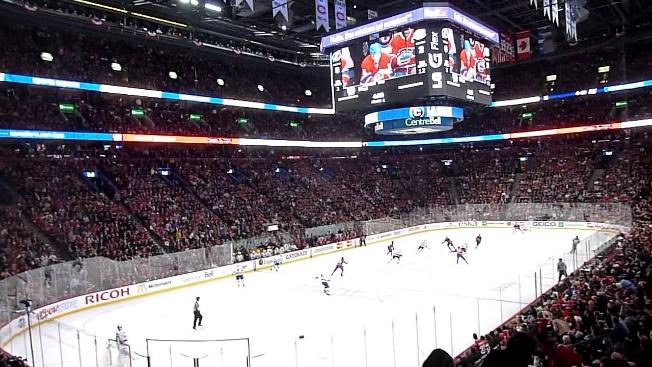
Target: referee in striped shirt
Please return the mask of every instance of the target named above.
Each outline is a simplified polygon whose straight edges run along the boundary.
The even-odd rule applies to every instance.
[[[196,297],[196,301],[194,305],[194,316],[193,329],[197,330],[196,329],[196,326],[202,326],[202,320],[203,318],[199,309],[199,303],[200,297]]]

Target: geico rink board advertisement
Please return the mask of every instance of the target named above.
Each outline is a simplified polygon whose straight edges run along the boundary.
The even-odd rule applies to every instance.
[[[354,239],[291,252],[260,259],[251,260],[239,263],[175,276],[96,292],[60,301],[35,309],[33,313],[32,326],[79,311],[174,289],[232,276],[238,267],[244,272],[259,270],[272,266],[275,260],[280,260],[283,264],[359,247],[359,239]],[[397,238],[429,231],[476,228],[509,229],[515,224],[525,225],[529,230],[540,230],[559,229],[605,231],[614,233],[625,232],[627,227],[617,225],[593,222],[531,221],[462,221],[425,224],[367,236],[366,241],[369,246]],[[0,345],[5,346],[15,337],[27,329],[26,315],[15,315],[18,316],[0,329]]]

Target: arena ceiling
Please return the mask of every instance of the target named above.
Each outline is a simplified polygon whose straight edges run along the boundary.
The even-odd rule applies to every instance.
[[[235,0],[191,0],[142,0],[88,0],[95,2],[119,7],[167,19],[177,20],[209,32],[216,32],[226,36],[258,43],[274,48],[309,53],[318,51],[317,46],[322,32],[315,31],[315,15],[314,0],[288,0],[290,22],[286,25],[280,16],[272,18],[271,0],[253,0],[255,11],[251,11],[243,0],[240,6],[234,6]],[[652,0],[586,0],[587,18],[577,26],[580,39],[588,40],[592,38],[619,34],[630,29],[638,29],[642,25],[649,26],[652,18]],[[544,16],[541,7],[537,9],[530,5],[530,0],[449,0],[450,3],[504,32],[512,33],[523,30],[530,30],[551,25],[550,21]],[[367,9],[376,10],[380,16],[400,12],[408,8],[418,6],[423,1],[405,0],[347,0],[347,10],[348,16],[360,22],[367,20]],[[205,9],[206,1],[217,5],[222,9],[219,13]],[[552,27],[556,39],[563,42],[563,29],[556,30]],[[330,0],[331,25],[333,26],[333,1]],[[62,0],[79,4],[86,1]],[[564,0],[559,0],[560,6],[563,7]]]

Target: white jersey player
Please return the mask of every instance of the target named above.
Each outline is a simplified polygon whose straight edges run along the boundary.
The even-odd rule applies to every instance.
[[[390,263],[394,260],[396,259],[396,262],[397,264],[400,263],[400,258],[403,256],[400,251],[395,251],[397,252],[394,252],[389,262]]]
[[[124,361],[124,358],[128,358],[129,352],[129,343],[126,332],[123,330],[122,325],[118,325],[116,335],[116,343],[118,347],[119,353],[119,358]]]
[[[242,267],[238,266],[235,270],[233,274],[235,275],[236,282],[239,288],[241,286],[243,287],[245,286],[244,282],[244,278],[243,271]]]
[[[326,278],[323,274],[319,274],[321,275],[315,278],[320,280],[323,287],[323,291],[325,294],[330,296],[330,287],[329,282],[330,284],[330,279]]]
[[[276,259],[275,261],[274,259],[273,265],[271,269],[272,270],[274,270],[278,272],[279,269],[281,264],[281,259]]]
[[[426,240],[423,240],[420,244],[417,249],[417,253],[419,253],[425,249],[426,249],[428,248],[428,244]]]
[[[513,225],[514,231],[513,229],[513,233],[516,233],[518,231],[520,233],[524,233],[525,230],[526,232],[526,228],[522,225],[518,223],[516,223]]]
[[[468,263],[468,262],[465,257],[466,251],[467,253],[467,249],[466,245],[462,246],[458,246],[458,247],[456,251],[456,263],[459,264],[459,260],[462,259],[467,265]]]

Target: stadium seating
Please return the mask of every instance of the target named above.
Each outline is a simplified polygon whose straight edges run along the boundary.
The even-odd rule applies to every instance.
[[[594,259],[585,272],[572,274],[517,317],[483,337],[493,349],[502,347],[513,334],[524,331],[537,339],[540,357],[554,362],[555,367],[580,363],[593,366],[651,366],[652,358],[650,305],[652,280],[650,268],[652,155],[647,132],[625,131],[453,147],[328,151],[146,146],[99,146],[94,144],[30,143],[4,143],[0,147],[0,198],[16,196],[0,206],[0,278],[63,261],[99,256],[122,260],[224,244],[265,234],[264,223],[278,223],[286,236],[269,236],[258,248],[234,247],[235,261],[242,261],[361,236],[359,227],[314,235],[304,232],[312,227],[396,216],[427,205],[578,202],[631,204],[634,209],[634,227],[603,257]],[[0,51],[0,71],[297,105],[329,106],[328,78],[305,72],[295,75],[284,70],[266,69],[203,52],[169,50],[154,39],[135,45],[95,36],[14,24],[0,26],[0,38],[10,40]],[[4,84],[0,85],[0,128],[122,132],[340,141],[379,139],[363,128],[360,116],[312,116],[221,107],[209,105]],[[494,108],[471,112],[447,136],[465,136],[606,123],[652,117],[652,93],[644,89],[628,93],[588,96],[506,108]],[[623,47],[623,54],[599,51],[495,69],[496,100],[587,88],[649,78],[652,55],[643,47]],[[475,345],[455,361],[460,366],[481,365],[483,356]],[[612,67],[608,75],[598,75],[593,69],[605,65]],[[41,59],[41,52],[50,52],[55,60],[48,62]],[[554,85],[544,81],[553,71],[558,76]],[[615,108],[616,101],[627,101],[627,108]],[[186,38],[168,28],[160,32]],[[112,62],[120,63],[122,71],[112,70]],[[633,287],[623,287],[622,279],[633,282]],[[129,283],[128,278],[115,280],[117,285]],[[560,71],[553,65],[560,63],[569,66]],[[219,77],[227,81],[224,87],[216,84]],[[61,104],[73,105],[73,111],[62,109]],[[59,10],[77,11],[69,4]],[[83,172],[94,172],[96,177],[85,177]],[[8,363],[0,355],[0,367]],[[99,14],[82,14],[95,19]]]

